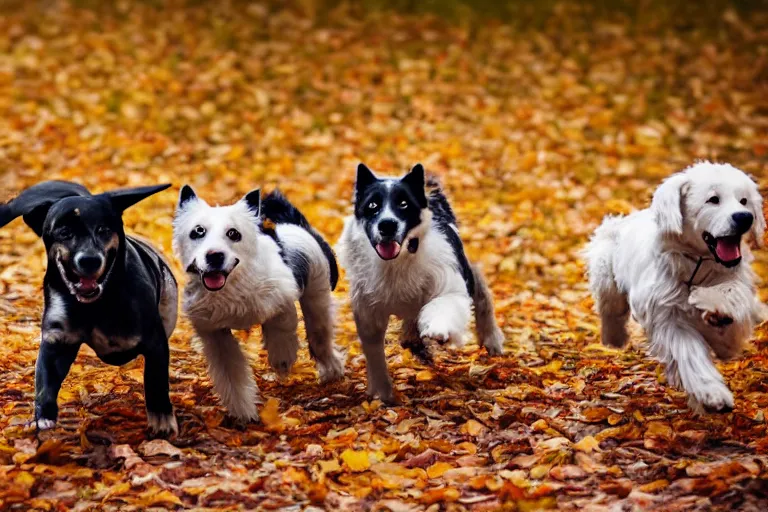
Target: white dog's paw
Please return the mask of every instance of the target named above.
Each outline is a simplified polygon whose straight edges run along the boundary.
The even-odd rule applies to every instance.
[[[702,389],[697,390],[694,392],[689,392],[689,405],[693,411],[700,414],[706,412],[729,412],[733,410],[734,406],[734,398],[732,393],[723,382],[712,381],[702,385]]]
[[[341,379],[344,375],[344,358],[335,351],[324,361],[318,361],[316,362],[320,382],[325,383]]]
[[[24,424],[24,429],[29,430],[48,430],[53,429],[56,425],[56,420],[41,418],[40,419],[32,420]]]
[[[147,411],[148,425],[151,434],[165,437],[178,434],[178,426],[177,421],[173,412],[169,414],[164,414]]]

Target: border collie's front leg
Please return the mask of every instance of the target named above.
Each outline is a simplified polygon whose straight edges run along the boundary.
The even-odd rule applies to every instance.
[[[173,434],[178,434],[178,426],[170,399],[169,374],[169,347],[163,326],[159,324],[144,351],[145,364],[144,373],[144,384],[145,402],[149,429],[152,434],[166,436]]]
[[[427,303],[420,311],[418,321],[419,330],[422,337],[435,339],[440,343],[452,342],[457,345],[461,345],[471,316],[470,297],[465,293],[458,293],[454,292],[441,295],[436,297]]]
[[[372,396],[378,396],[385,404],[396,404],[391,379],[388,371],[384,347],[386,329],[389,321],[389,315],[382,315],[364,308],[354,308],[354,317],[358,333],[366,360],[368,382],[367,387],[367,395]]]
[[[58,415],[57,397],[62,384],[76,357],[80,347],[80,343],[66,343],[42,341],[40,347],[36,363],[35,374],[35,419],[29,424],[43,430],[54,428]]]
[[[209,331],[197,328],[197,332],[203,343],[203,349],[208,368],[208,373],[212,381],[214,390],[231,416],[240,421],[259,421],[259,416],[257,405],[259,401],[258,387],[248,360],[239,343],[234,337],[229,329],[221,329]]]
[[[298,317],[295,305],[291,303],[279,313],[262,324],[262,331],[264,342],[268,352],[268,360],[271,367],[277,372],[280,377],[287,377],[297,357],[298,345],[298,336],[297,332],[298,322]]]

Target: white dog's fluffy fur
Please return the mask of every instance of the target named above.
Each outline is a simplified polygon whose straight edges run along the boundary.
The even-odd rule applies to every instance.
[[[650,208],[622,217],[608,217],[596,231],[585,252],[588,265],[589,285],[601,318],[603,344],[616,347],[624,346],[628,338],[626,324],[630,314],[642,325],[649,340],[651,354],[664,363],[669,383],[684,387],[689,397],[689,405],[696,411],[733,409],[734,398],[710,357],[710,348],[718,358],[729,358],[739,354],[745,340],[749,338],[756,322],[762,320],[764,307],[756,296],[756,277],[749,265],[753,259],[745,241],[740,241],[742,261],[731,269],[717,262],[703,237],[704,231],[716,238],[734,235],[733,214],[750,212],[754,218],[749,233],[756,244],[762,246],[765,227],[761,198],[756,185],[745,173],[729,165],[700,162],[668,178],[655,192]],[[688,284],[695,272],[690,290]]]
[[[224,267],[231,271],[223,288],[217,291],[208,291],[194,272],[184,290],[183,309],[203,343],[203,347],[214,389],[231,415],[240,420],[258,420],[258,389],[246,356],[231,332],[232,328],[245,331],[260,323],[270,365],[282,376],[288,374],[296,359],[298,347],[296,300],[301,304],[311,353],[316,361],[321,381],[333,380],[343,375],[343,359],[333,344],[334,309],[332,300],[328,261],[315,238],[305,228],[292,224],[277,224],[274,230],[281,245],[262,231],[258,215],[245,199],[228,206],[212,206],[195,196],[181,203],[174,219],[174,249],[185,267],[206,268],[206,254],[212,251],[223,252],[226,256]],[[281,251],[301,250],[308,265],[306,286],[301,290],[292,271],[281,255]],[[203,226],[207,234],[203,239],[194,240],[188,235],[197,226]],[[236,244],[225,235],[232,227],[240,232],[243,238]]]

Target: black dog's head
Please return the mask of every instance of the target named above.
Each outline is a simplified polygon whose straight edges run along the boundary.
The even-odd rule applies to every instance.
[[[57,272],[67,289],[79,302],[86,303],[94,302],[101,296],[118,260],[124,257],[125,243],[122,214],[125,209],[145,198],[170,186],[164,185],[118,190],[92,196],[83,186],[68,182],[50,181],[38,184],[26,190],[8,204],[0,206],[0,228],[18,216],[23,216],[25,221],[44,241],[48,257],[48,272]]]
[[[425,173],[422,164],[415,165],[410,172],[400,179],[378,179],[370,169],[362,163],[358,165],[355,192],[355,216],[361,223],[373,247],[380,258],[387,260],[395,259],[400,253],[402,245],[409,233],[422,222],[422,211],[428,207],[425,189]]]

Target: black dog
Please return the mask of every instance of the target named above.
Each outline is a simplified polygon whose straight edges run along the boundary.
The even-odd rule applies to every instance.
[[[178,430],[169,396],[169,337],[175,327],[177,315],[177,285],[169,267],[157,250],[145,242],[125,235],[121,216],[123,211],[137,202],[170,186],[165,185],[119,190],[93,195],[81,185],[60,181],[47,181],[31,187],[0,208],[0,228],[20,215],[45,244],[48,260],[44,283],[45,305],[42,324],[42,340],[35,371],[35,417],[32,424],[41,429],[53,428],[58,416],[57,397],[62,383],[75,359],[81,344],[88,344],[105,364],[122,365],[142,354],[145,359],[145,397],[149,427],[152,433],[167,435]]]

